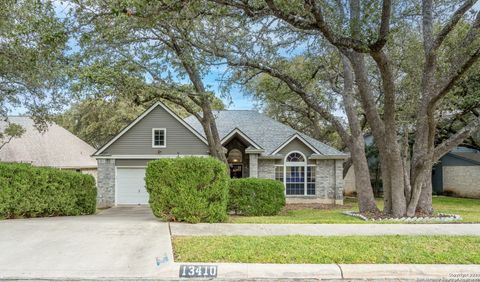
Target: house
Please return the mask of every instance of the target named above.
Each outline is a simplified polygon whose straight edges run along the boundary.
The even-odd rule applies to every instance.
[[[464,147],[457,147],[442,157],[435,165],[432,172],[432,184],[433,192],[437,194],[441,194],[472,198],[480,198],[480,151],[478,150]]]
[[[246,177],[255,177],[281,180],[284,184],[287,202],[312,203],[343,203],[343,191],[342,164],[347,155],[266,116],[255,111],[215,111],[216,122],[221,140],[230,166],[230,176],[239,178]],[[93,155],[98,160],[98,198],[99,206],[108,206],[124,204],[148,204],[148,196],[144,183],[145,168],[149,160],[187,156],[209,156],[207,142],[200,124],[196,118],[189,117],[183,120],[162,103],[158,102],[148,109]]]
[[[45,166],[78,171],[96,176],[97,162],[91,155],[95,152],[94,148],[65,129],[54,123],[49,123],[45,132],[39,132],[35,127],[35,123],[30,117],[22,116],[13,116],[8,118],[9,122],[17,124],[24,128],[25,132],[21,137],[13,139],[0,150],[0,161],[5,162],[29,163],[35,166]],[[0,132],[6,127],[7,123],[0,120]]]

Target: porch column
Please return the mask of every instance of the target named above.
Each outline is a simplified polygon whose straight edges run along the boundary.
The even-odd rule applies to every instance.
[[[249,154],[249,177],[254,178],[258,178],[258,154]]]

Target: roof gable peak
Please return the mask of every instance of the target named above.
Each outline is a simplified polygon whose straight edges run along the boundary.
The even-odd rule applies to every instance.
[[[204,137],[189,124],[186,122],[170,109],[166,105],[159,101],[157,101],[129,124],[125,127],[116,135],[109,141],[93,154],[92,156],[98,156],[117,140],[127,132],[139,122],[149,115],[152,111],[158,107],[160,107],[173,117],[200,139],[204,143],[208,145],[206,138]]]
[[[292,135],[283,143],[276,149],[271,153],[271,155],[275,155],[276,154],[280,151],[286,146],[294,140],[297,139],[303,143],[308,147],[315,153],[317,154],[321,154],[316,148],[307,141],[297,132]]]

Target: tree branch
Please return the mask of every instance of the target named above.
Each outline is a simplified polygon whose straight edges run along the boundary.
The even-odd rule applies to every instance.
[[[386,44],[390,29],[390,21],[392,5],[392,1],[390,0],[384,0],[383,2],[382,9],[382,13],[380,26],[378,39],[377,39],[375,43],[372,44],[368,47],[373,51],[380,51],[385,45]]]
[[[448,22],[443,27],[439,33],[436,37],[432,45],[432,50],[436,50],[440,47],[444,40],[448,35],[455,27],[456,25],[467,11],[479,0],[467,0],[465,3],[456,10]]]
[[[435,147],[434,151],[433,160],[434,162],[438,161],[441,157],[463,142],[467,138],[475,131],[480,129],[480,118],[478,118],[472,122],[468,125],[463,128],[446,140],[442,142],[442,143]]]
[[[353,49],[358,52],[362,53],[366,53],[370,51],[368,47],[359,40],[354,39],[349,37],[340,37],[334,34],[330,27],[328,25],[323,16],[322,7],[316,4],[318,3],[314,0],[305,0],[305,4],[309,9],[315,19],[316,26],[322,33],[329,42],[333,45],[340,48],[349,48]],[[273,5],[273,0],[264,0],[268,3],[271,2],[272,4],[268,6],[272,9],[271,5]],[[387,0],[385,1],[391,1]]]
[[[440,83],[440,85],[435,92],[434,95],[430,101],[429,106],[431,108],[433,108],[437,102],[447,94],[452,88],[458,80],[460,80],[463,75],[471,68],[473,64],[477,62],[480,57],[480,46],[472,55],[468,55],[464,58],[462,63],[456,66],[452,72],[445,78]]]

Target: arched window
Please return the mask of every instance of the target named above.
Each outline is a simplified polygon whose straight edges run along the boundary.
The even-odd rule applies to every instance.
[[[315,195],[315,165],[308,165],[304,153],[296,151],[288,153],[284,160],[284,164],[276,166],[275,173],[275,178],[278,180],[283,182],[285,186],[285,191],[286,195]]]
[[[301,162],[305,162],[305,158],[303,154],[299,152],[293,152],[286,156],[286,162],[293,162],[297,163]]]
[[[236,149],[232,149],[228,154],[228,158],[227,158],[229,163],[241,163],[243,161],[242,156],[242,152],[240,150]]]

